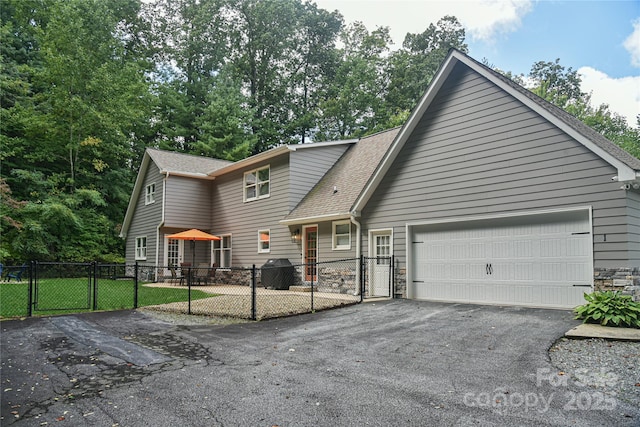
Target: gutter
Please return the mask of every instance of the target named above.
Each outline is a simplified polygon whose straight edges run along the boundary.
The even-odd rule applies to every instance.
[[[356,226],[356,255],[359,261],[361,258],[361,224],[356,220],[354,215],[350,215],[350,222]],[[356,280],[357,286],[353,296],[358,296],[361,288],[361,268],[358,268],[356,272]]]

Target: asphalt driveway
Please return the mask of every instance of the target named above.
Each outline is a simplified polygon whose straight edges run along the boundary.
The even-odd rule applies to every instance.
[[[99,426],[260,426],[441,425],[472,426],[531,425],[640,425],[640,411],[599,392],[579,386],[551,366],[546,349],[576,322],[568,311],[444,304],[399,300],[364,304],[318,313],[255,323],[228,325],[175,326],[135,311],[118,312],[1,322],[1,425],[28,426],[48,425]]]

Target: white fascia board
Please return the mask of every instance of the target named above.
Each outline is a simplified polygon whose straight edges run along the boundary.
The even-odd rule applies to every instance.
[[[638,176],[635,170],[628,166],[581,134],[569,126],[562,120],[552,113],[525,95],[514,89],[513,87],[489,73],[474,61],[456,52],[452,53],[463,63],[492,82],[497,86],[514,97],[537,113],[548,121],[556,126],[568,135],[579,142],[618,170],[618,175],[619,181],[625,181],[634,180]]]
[[[214,177],[220,176],[230,172],[246,168],[257,163],[265,161],[290,151],[287,145],[283,145],[255,155],[239,161],[232,164],[208,173],[207,176]]]
[[[425,94],[407,121],[401,129],[391,147],[387,152],[376,169],[372,177],[367,184],[354,204],[354,211],[362,211],[369,199],[388,171],[404,145],[444,83],[456,64],[455,50],[444,62],[429,86]]]
[[[172,176],[178,176],[198,179],[213,180],[215,179],[215,177],[208,174],[202,173],[194,173],[178,171],[163,169],[164,170],[160,170],[160,173],[167,176],[170,174]]]
[[[139,195],[141,191],[144,179],[151,160],[147,151],[145,151],[133,188],[123,222],[121,232],[119,233],[119,237],[124,238],[126,237],[128,230],[134,214]]]
[[[336,214],[331,214],[309,217],[303,218],[299,218],[284,220],[279,221],[280,224],[288,226],[291,225],[298,225],[319,222],[333,221],[338,220],[349,219],[353,216],[349,213],[338,213]]]

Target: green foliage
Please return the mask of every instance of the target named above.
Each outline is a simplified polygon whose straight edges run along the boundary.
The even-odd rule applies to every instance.
[[[402,48],[391,55],[388,65],[389,80],[389,87],[386,101],[392,113],[396,114],[400,111],[413,109],[425,91],[450,49],[454,48],[466,53],[468,49],[465,39],[465,30],[455,16],[444,16],[435,25],[431,24],[420,34],[407,33]]]
[[[43,260],[120,260],[124,254],[124,244],[118,233],[145,148],[149,146],[236,161],[281,144],[357,137],[404,124],[451,47],[466,52],[465,30],[456,18],[448,15],[426,26],[424,32],[406,35],[402,48],[392,53],[388,28],[369,30],[360,22],[345,24],[343,17],[303,0],[3,0],[0,9],[0,241],[0,260],[20,261],[32,258]],[[640,153],[640,132],[606,106],[591,107],[589,96],[581,91],[579,75],[556,61],[535,63],[527,80],[536,82],[533,91],[562,107],[637,157]],[[511,76],[524,82],[524,76]]]
[[[584,323],[598,323],[605,326],[614,326],[640,328],[640,303],[634,302],[630,295],[623,295],[618,292],[610,291],[605,291],[601,292],[594,292],[590,294],[583,294],[587,304],[575,308],[576,319],[583,319]]]

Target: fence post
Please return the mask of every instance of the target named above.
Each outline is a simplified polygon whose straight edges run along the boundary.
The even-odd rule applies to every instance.
[[[358,285],[360,288],[360,302],[363,302],[364,296],[364,264],[364,255],[360,255],[358,262],[359,263],[357,267],[359,272],[359,280]]]
[[[92,275],[93,297],[92,308],[94,311],[97,310],[97,297],[98,287],[97,266],[97,261],[93,261],[91,264],[92,270]]]
[[[394,272],[395,268],[395,262],[394,255],[391,255],[390,259],[389,280],[390,296],[393,300],[395,297],[395,276]]]
[[[252,276],[251,285],[252,289],[251,294],[251,320],[255,321],[257,317],[256,314],[256,300],[257,302],[256,293],[256,268],[255,264],[253,264],[252,269]]]
[[[191,315],[191,292],[192,272],[192,267],[190,266],[189,265],[188,272],[187,282],[188,286],[188,314]],[[195,245],[195,240],[194,243]]]
[[[34,280],[34,273],[35,269],[34,267],[35,261],[30,261],[29,279],[28,298],[27,316],[30,317],[32,316],[33,292]]]
[[[139,268],[138,261],[136,261],[134,267],[134,307],[132,308],[137,309],[138,307],[138,278]]]
[[[314,263],[310,264],[311,274],[311,311],[313,314],[314,310],[314,272],[315,272],[317,276],[318,270],[318,263],[316,262],[314,267]],[[315,271],[314,269],[315,266]]]

